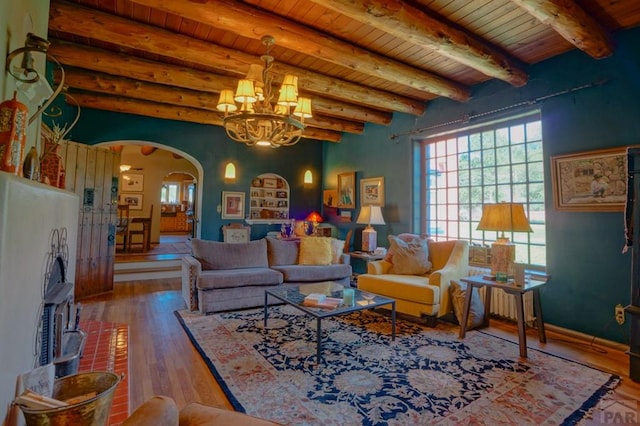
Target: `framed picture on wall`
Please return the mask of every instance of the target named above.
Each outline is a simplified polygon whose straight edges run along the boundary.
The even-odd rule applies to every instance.
[[[123,173],[122,176],[122,187],[125,191],[129,191],[142,192],[143,190],[143,174]]]
[[[334,207],[336,207],[337,203],[337,190],[333,189],[328,189],[330,190],[324,190],[323,193],[323,202],[325,206]]]
[[[222,191],[222,219],[243,219],[244,217],[245,192],[238,192]]]
[[[589,151],[580,153],[557,156],[551,158],[554,203],[557,210],[566,211],[623,211],[626,202],[627,184],[627,162],[626,147]]]
[[[143,206],[143,194],[125,193],[120,193],[120,204],[125,204],[129,205],[129,210],[142,210]]]
[[[338,193],[337,208],[355,208],[355,172],[344,173],[338,174],[338,187],[337,189]]]
[[[375,177],[377,178],[360,179],[360,196],[361,206],[372,205],[384,206],[384,177]]]

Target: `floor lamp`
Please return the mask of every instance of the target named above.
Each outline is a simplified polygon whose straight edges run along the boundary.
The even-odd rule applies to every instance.
[[[505,232],[532,232],[529,222],[525,214],[523,204],[517,203],[499,203],[497,204],[485,204],[480,222],[477,229],[484,231],[496,231],[501,233],[496,242],[492,244],[491,257],[491,266],[492,274],[496,274],[496,279],[500,281],[506,281],[507,277],[513,277],[515,274],[515,245],[509,241],[509,237],[505,237]]]
[[[380,206],[374,205],[369,205],[367,206],[362,206],[359,214],[356,223],[361,224],[366,224],[367,226],[362,233],[362,252],[372,252],[376,250],[377,246],[377,233],[371,225],[385,225]]]

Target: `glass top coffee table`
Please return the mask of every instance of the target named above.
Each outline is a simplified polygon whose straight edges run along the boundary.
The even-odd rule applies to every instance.
[[[343,303],[334,308],[322,308],[314,306],[305,306],[303,302],[306,295],[313,293],[322,293],[330,297],[344,299],[342,286],[335,283],[323,283],[319,284],[307,284],[303,285],[273,288],[265,291],[264,318],[264,326],[267,327],[268,311],[268,300],[270,296],[296,308],[308,315],[316,319],[316,356],[317,364],[321,363],[321,319],[342,315],[386,305],[391,305],[392,331],[392,340],[395,340],[396,319],[395,300],[390,298],[354,289],[353,304],[347,305]]]

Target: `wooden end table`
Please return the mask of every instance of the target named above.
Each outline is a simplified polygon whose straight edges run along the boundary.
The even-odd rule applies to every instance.
[[[527,358],[526,331],[523,297],[525,293],[532,291],[538,331],[539,341],[546,344],[546,337],[539,292],[540,287],[544,286],[550,279],[550,275],[535,273],[529,281],[523,285],[517,285],[511,281],[507,283],[486,279],[481,275],[466,277],[461,278],[461,281],[467,284],[467,288],[462,321],[461,320],[459,337],[464,339],[466,332],[467,324],[471,303],[472,289],[486,287],[484,306],[483,326],[489,326],[489,322],[491,299],[491,293],[493,288],[498,288],[515,297],[516,305],[519,346],[520,350],[520,357]]]

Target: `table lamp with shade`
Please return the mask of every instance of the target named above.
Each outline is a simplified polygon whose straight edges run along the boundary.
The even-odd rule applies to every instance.
[[[501,233],[496,242],[492,244],[491,255],[491,266],[492,274],[508,277],[513,277],[515,274],[515,252],[516,246],[510,242],[508,237],[505,237],[505,232],[533,232],[524,211],[524,204],[516,203],[499,203],[495,204],[485,204],[480,222],[477,227],[478,230],[489,231],[496,231]]]
[[[324,222],[322,217],[318,212],[314,211],[312,211],[306,218],[305,220],[313,225],[312,226],[311,235],[315,235],[317,231],[318,223]]]
[[[371,225],[385,225],[380,206],[376,205],[368,205],[366,206],[362,206],[359,214],[356,223],[361,224],[366,224],[367,226],[362,233],[362,252],[372,252],[376,250],[377,246],[377,233]]]

